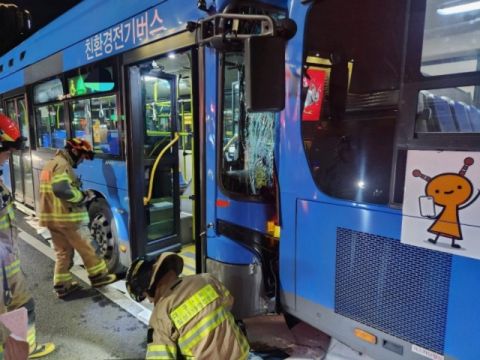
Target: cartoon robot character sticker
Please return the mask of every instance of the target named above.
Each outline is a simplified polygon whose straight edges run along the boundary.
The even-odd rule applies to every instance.
[[[469,257],[480,258],[480,223],[478,215],[480,204],[480,172],[470,170],[480,167],[480,163],[477,153],[416,151],[410,151],[408,155],[403,219],[402,224],[402,242],[409,244]],[[457,170],[461,164],[460,172],[453,172],[456,163]]]

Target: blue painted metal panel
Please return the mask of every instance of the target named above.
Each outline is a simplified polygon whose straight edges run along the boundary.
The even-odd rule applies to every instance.
[[[24,85],[24,72],[25,71],[21,70],[11,74],[12,75],[8,77],[8,79],[0,81],[0,93],[3,93],[20,87]],[[2,64],[0,61],[0,65]],[[4,68],[6,67],[4,64]]]
[[[97,158],[92,161],[84,161],[76,170],[77,175],[79,176],[84,183],[87,181],[100,184],[108,184],[108,187],[126,190],[128,187],[127,182],[126,163],[125,161],[104,159]],[[112,192],[113,197],[117,195]]]
[[[363,232],[350,230],[337,227],[335,282],[335,312],[342,315],[437,353],[443,353],[444,351],[452,255],[404,244],[398,239],[375,235]],[[433,312],[431,300],[435,298],[435,307]]]
[[[217,215],[218,219],[226,220],[247,228],[253,229],[260,232],[265,233],[267,232],[267,222],[272,219],[275,213],[274,207],[259,203],[253,203],[240,201],[236,201],[232,199],[228,199],[224,194],[219,191],[218,199],[228,200],[230,204],[228,207],[219,207],[217,210]]]
[[[177,0],[173,1],[161,0],[145,0],[141,1],[133,0],[85,0],[34,34],[14,49],[0,58],[0,64],[4,64],[4,71],[0,75],[1,79],[22,68],[37,62],[53,54],[67,49],[73,44],[80,46],[85,50],[84,40],[94,35],[102,32],[132,17],[143,13],[154,7],[163,4],[159,15],[164,22],[164,26],[168,29],[162,35],[172,34],[184,30],[187,21],[195,21],[205,16],[205,13],[197,9],[195,1],[187,0]],[[22,51],[26,51],[23,61],[16,61],[13,67],[9,68],[5,66],[10,58],[19,59]],[[93,20],[91,15],[96,16]]]
[[[445,344],[445,352],[459,359],[466,360],[475,360],[479,358],[480,350],[480,342],[477,340],[480,333],[480,313],[479,309],[480,299],[480,261],[466,257],[454,256],[453,258],[449,297],[449,306],[447,320],[447,328]],[[434,300],[431,305],[435,310],[436,304]]]
[[[292,244],[295,240],[295,236],[291,229],[288,229],[288,222],[292,214],[291,205],[294,198],[311,200],[341,206],[348,206],[393,214],[397,215],[397,211],[384,206],[357,203],[336,199],[328,196],[321,192],[314,182],[307,160],[301,132],[301,116],[302,106],[301,101],[302,69],[305,23],[309,6],[303,5],[296,1],[289,4],[289,16],[296,22],[298,29],[297,34],[287,43],[286,68],[286,104],[285,109],[280,115],[277,171],[279,176],[281,203],[281,216],[282,230],[280,242],[280,268],[291,268],[292,264],[289,259],[284,258],[282,254],[292,251]],[[289,283],[294,279],[285,271],[281,271],[280,277],[281,285],[287,291],[294,289],[294,284]],[[394,237],[399,239],[399,232]],[[296,258],[301,258],[299,253]]]
[[[245,246],[223,236],[215,236],[211,237],[207,236],[208,244],[207,248],[208,252],[208,257],[217,261],[224,263],[242,265],[255,263],[260,263],[260,260],[252,250]]]
[[[399,238],[401,227],[401,215],[399,211],[395,215],[382,212],[368,210],[350,206],[341,206],[302,200],[298,200],[296,220],[297,226],[296,255],[297,259],[296,274],[296,294],[310,300],[332,309],[334,308],[335,264],[337,229],[339,227],[390,238]]]
[[[91,189],[97,191],[103,195],[110,206],[113,215],[117,225],[118,237],[125,239],[129,239],[128,226],[129,207],[128,200],[127,183],[126,162],[113,160],[101,159],[97,158],[92,161],[83,162],[76,170],[77,175],[80,177],[83,184],[83,189]]]
[[[163,2],[149,9],[145,8],[140,12],[138,7],[135,8],[135,12],[125,12],[128,14],[138,14],[127,20],[120,22],[113,20],[103,23],[103,25],[109,24],[107,27],[92,33],[88,32],[91,36],[69,48],[64,50],[64,71],[80,66],[87,63],[111,56],[154,41],[159,39],[185,30],[186,23],[189,21],[195,21],[206,14],[198,10],[193,2],[185,0],[176,0],[172,1]],[[105,6],[105,2],[98,5]]]
[[[206,86],[206,176],[207,180],[206,185],[207,194],[206,199],[207,216],[206,214],[207,224],[210,223],[216,224],[216,220],[219,218],[235,223],[239,217],[237,212],[239,208],[235,205],[233,209],[223,208],[217,208],[216,203],[217,198],[226,199],[217,187],[216,146],[217,99],[216,95],[217,85],[217,56],[215,51],[209,48],[205,49],[206,55],[206,68],[205,70]],[[253,252],[246,247],[234,241],[223,236],[219,236],[214,229],[207,230],[207,257],[211,258],[217,261],[233,264],[249,264],[256,258]],[[220,212],[224,215],[220,218]]]

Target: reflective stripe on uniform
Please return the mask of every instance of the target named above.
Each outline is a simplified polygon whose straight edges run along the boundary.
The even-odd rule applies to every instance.
[[[229,321],[234,332],[237,340],[237,342],[243,357],[238,360],[243,360],[247,358],[250,350],[250,346],[246,338],[241,332],[240,328],[235,324],[235,320],[230,312],[228,312],[227,317],[228,321]]]
[[[100,273],[105,269],[107,268],[104,260],[100,260],[102,261],[97,265],[86,269],[89,275],[94,275]]]
[[[4,360],[4,358],[3,345],[0,345],[0,360]]]
[[[20,271],[20,259],[17,259],[9,265],[5,267],[5,271],[7,276],[7,278],[9,278],[14,275]],[[0,280],[3,280],[3,274],[0,270]]]
[[[191,349],[204,337],[212,331],[221,323],[227,319],[229,312],[224,306],[220,306],[215,310],[211,313],[206,316],[197,324],[189,331],[183,336],[179,338],[178,343],[179,347],[183,353],[189,356],[193,356]]]
[[[0,230],[6,229],[6,228],[10,227],[11,223],[11,220],[15,218],[13,207],[11,203],[8,205],[7,206],[7,214],[1,217],[0,220]]]
[[[36,342],[36,330],[34,325],[28,329],[27,336],[27,341],[29,345],[30,349],[35,348]]]
[[[42,183],[41,185],[40,183],[40,193],[53,193],[52,187],[51,184],[46,184]]]
[[[73,279],[71,273],[60,273],[58,274],[54,274],[54,282],[67,282]]]
[[[72,186],[72,181],[68,174],[64,173],[62,174],[58,174],[54,175],[51,183],[53,188],[55,185],[55,189],[59,190],[61,194],[66,194],[67,196],[70,194],[73,196],[70,198],[65,198],[67,201],[75,203],[80,202],[84,196],[82,191],[77,188]],[[59,196],[63,198],[65,196]]]
[[[39,220],[42,221],[55,221],[57,220],[63,222],[70,222],[89,221],[89,217],[87,212],[84,212],[80,213],[72,213],[68,214],[54,213],[55,214],[41,213],[39,215]]]
[[[170,316],[176,327],[178,330],[182,327],[204,308],[220,296],[217,293],[211,285],[207,285],[200,290],[181,304],[181,305],[171,312]]]
[[[150,360],[163,360],[176,359],[176,347],[163,345],[149,345],[148,344],[147,349],[146,359]]]

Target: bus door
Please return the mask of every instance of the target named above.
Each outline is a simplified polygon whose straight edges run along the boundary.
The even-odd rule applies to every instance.
[[[14,197],[16,201],[34,207],[33,179],[30,152],[30,140],[28,122],[28,115],[26,101],[24,96],[6,100],[6,115],[16,122],[20,129],[23,136],[28,139],[23,150],[20,152],[11,152],[11,164],[12,174],[11,178]]]
[[[166,251],[177,251],[190,246],[192,252],[184,259],[190,270],[190,274],[195,273],[195,252],[193,244],[193,149],[192,94],[191,57],[193,50],[173,51],[142,60],[127,68],[130,100],[130,116],[128,120],[127,138],[130,210],[130,237],[132,241],[131,247],[133,257],[143,255],[154,255]]]
[[[212,38],[202,38],[203,43],[208,43],[217,49],[218,59],[211,53],[206,53],[206,94],[207,102],[206,117],[206,220],[207,228],[205,232],[206,254],[206,271],[222,281],[236,299],[231,312],[237,320],[266,313],[273,310],[275,304],[277,284],[277,264],[279,244],[279,234],[274,232],[277,217],[274,154],[279,110],[283,109],[283,105],[264,106],[270,100],[283,102],[285,97],[284,86],[285,53],[284,40],[273,36],[269,31],[274,27],[272,18],[282,20],[285,16],[282,10],[258,3],[258,7],[237,5],[227,7],[228,14],[219,14],[202,21],[202,27],[208,28],[208,22],[219,24],[218,28],[228,28],[223,34],[235,33],[235,39],[222,40],[222,36],[212,32]],[[215,89],[218,94],[218,107],[213,105]],[[261,59],[254,56],[261,46],[262,52]],[[247,39],[244,44],[237,44],[240,38]]]

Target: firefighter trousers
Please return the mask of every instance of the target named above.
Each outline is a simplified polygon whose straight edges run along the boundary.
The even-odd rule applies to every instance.
[[[35,304],[27,287],[26,280],[24,275],[20,268],[20,261],[16,259],[16,261],[6,266],[7,278],[8,284],[13,297],[10,305],[6,306],[4,300],[3,275],[0,269],[0,277],[1,281],[0,290],[0,314],[12,311],[22,307],[26,308],[28,312],[28,324],[27,341],[29,344],[31,353],[36,348],[35,311]]]
[[[69,271],[73,265],[74,250],[76,250],[83,260],[86,269],[90,278],[109,274],[105,262],[99,255],[98,245],[92,236],[87,224],[76,227],[49,227],[56,255],[56,261],[54,273],[54,289],[61,292],[70,287],[72,282],[72,275]]]

